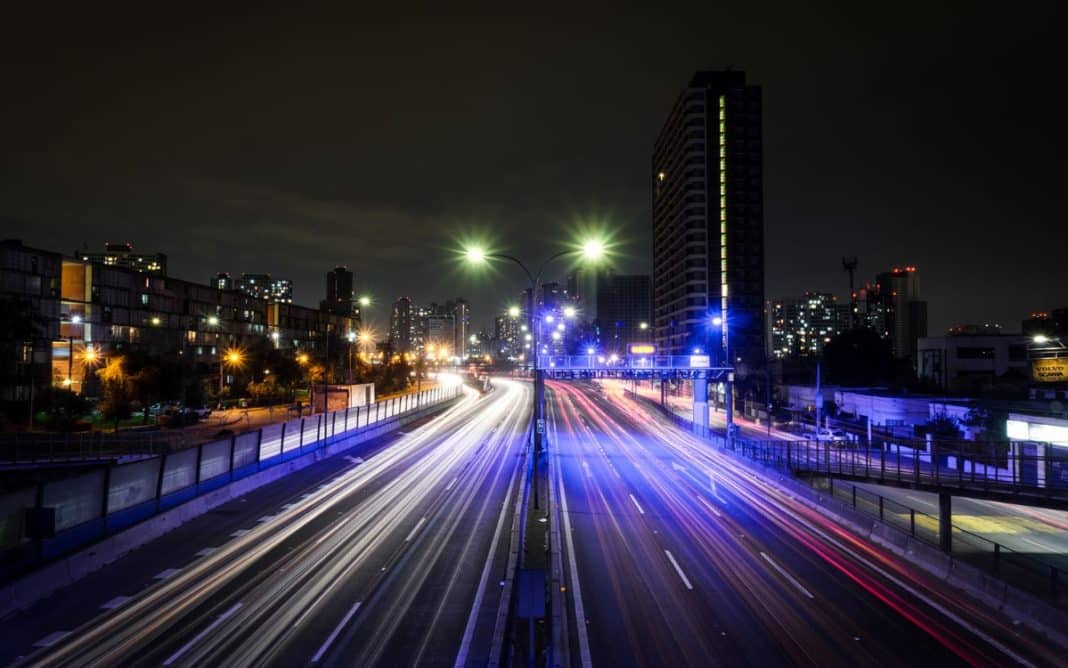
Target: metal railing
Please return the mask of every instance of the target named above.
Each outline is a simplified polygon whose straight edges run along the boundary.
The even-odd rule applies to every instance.
[[[142,457],[134,461],[89,464],[72,471],[65,477],[34,482],[21,488],[0,494],[0,581],[17,575],[35,564],[60,556],[210,491],[331,444],[383,426],[395,418],[414,416],[461,396],[463,389],[459,387],[440,387],[371,404],[296,419],[237,434],[196,446]],[[27,531],[27,515],[30,510],[54,514],[54,536],[33,541]]]
[[[977,567],[994,575],[1006,583],[1047,600],[1059,607],[1068,608],[1068,571],[1041,558],[1015,550],[1001,543],[952,525],[951,553],[954,558]],[[848,504],[854,509],[879,519],[883,523],[935,548],[940,548],[940,531],[938,518],[851,483],[829,478],[811,479],[813,488],[826,492],[832,497]]]
[[[0,464],[24,464],[55,463],[115,459],[132,455],[158,455],[194,447],[208,440],[203,431],[192,432],[181,429],[139,428],[133,427],[123,431],[111,432],[17,432],[0,434]],[[384,414],[395,409],[395,406],[405,406],[413,394],[405,394],[365,405],[346,409],[349,414],[374,415],[377,410]],[[218,424],[219,430],[233,431],[239,434],[254,430],[237,431],[244,420],[239,419],[234,422]],[[322,413],[313,413],[302,417],[309,420],[321,419]],[[276,422],[262,426],[268,430],[283,422]]]
[[[646,397],[634,396],[653,405],[680,427],[757,463],[794,472],[821,473],[829,476],[804,476],[797,478],[862,512],[877,518],[883,523],[935,548],[941,548],[938,518],[846,481],[834,479],[831,475],[855,475],[860,478],[859,472],[886,471],[910,476],[909,480],[925,479],[965,483],[959,468],[953,469],[956,477],[939,474],[939,465],[917,474],[916,461],[884,468],[886,449],[881,449],[883,456],[870,457],[859,456],[855,448],[837,448],[826,442],[796,441],[766,441],[736,438],[731,443],[723,433],[699,426]],[[1061,608],[1068,608],[1068,571],[1057,565],[966,530],[952,524],[951,553],[953,557],[994,575],[1003,582],[1040,597]],[[1063,481],[1053,488],[1065,491]],[[986,484],[1001,484],[996,477]],[[874,462],[879,462],[879,469],[871,467]]]

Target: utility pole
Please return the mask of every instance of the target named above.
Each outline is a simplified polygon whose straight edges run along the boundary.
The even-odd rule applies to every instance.
[[[854,287],[855,274],[858,264],[858,258],[854,256],[850,258],[846,257],[842,257],[842,264],[843,270],[847,272],[849,276],[850,315],[850,329],[854,329],[858,326],[856,322],[857,310],[856,295]]]

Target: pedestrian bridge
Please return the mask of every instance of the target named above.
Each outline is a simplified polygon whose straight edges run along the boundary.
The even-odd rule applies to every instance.
[[[568,356],[538,355],[538,368],[548,377],[563,379],[574,377],[645,377],[654,376],[695,377],[716,378],[731,370],[730,368],[712,366],[710,356],[701,354],[693,355],[641,355],[590,354]]]

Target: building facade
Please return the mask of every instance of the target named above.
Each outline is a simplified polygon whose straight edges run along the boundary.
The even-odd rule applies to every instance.
[[[359,308],[355,298],[353,273],[344,266],[337,266],[326,274],[326,297],[321,303],[321,310],[336,314],[347,316],[352,316],[359,320]]]
[[[162,253],[151,253],[147,254],[135,252],[133,244],[128,242],[116,243],[107,242],[104,251],[91,251],[87,249],[77,250],[71,256],[85,262],[97,263],[107,266],[121,267],[135,271],[160,276],[167,276],[167,256]]]
[[[979,334],[960,333],[936,337],[920,337],[917,346],[917,374],[919,378],[942,390],[962,394],[978,392],[992,388],[1000,378],[1012,373],[1023,385],[1027,383],[1030,370],[1028,351],[1029,337],[1024,335],[979,333]]]
[[[861,323],[890,341],[895,358],[916,360],[917,343],[920,338],[927,336],[927,303],[920,299],[916,267],[906,266],[878,274],[874,282],[866,284],[858,293]]]
[[[744,71],[701,71],[696,73],[677,99],[655,143],[651,166],[653,222],[653,331],[659,351],[682,355],[697,347],[722,352],[728,347],[740,380],[762,367],[764,356],[764,258],[761,87],[747,84]],[[712,316],[721,317],[726,326],[710,327]]]
[[[850,325],[850,304],[838,304],[837,297],[829,293],[807,292],[800,296],[779,298],[769,301],[768,306],[770,357],[781,360],[821,356],[824,347],[835,336],[848,329]]]
[[[604,272],[598,275],[596,289],[597,328],[600,335],[600,348],[607,353],[627,354],[631,344],[652,341],[652,333],[650,325],[652,313],[651,299],[652,295],[651,278],[647,275],[620,275]]]
[[[0,301],[6,311],[24,311],[32,327],[5,327],[0,333],[4,374],[10,374],[11,381],[3,383],[4,400],[26,401],[34,390],[51,385],[85,393],[95,368],[110,356],[136,349],[151,356],[174,355],[208,367],[218,365],[223,350],[267,342],[278,348],[317,351],[324,348],[327,332],[351,332],[356,325],[354,319],[288,303],[272,303],[234,289],[224,289],[111,264],[66,257],[54,252],[26,247],[16,240],[0,243]]]

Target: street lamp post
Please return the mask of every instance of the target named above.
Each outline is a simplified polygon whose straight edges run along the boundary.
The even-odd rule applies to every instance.
[[[713,316],[711,322],[713,326],[722,329],[721,342],[726,367],[728,367],[725,391],[726,431],[728,446],[733,446],[734,433],[733,410],[733,384],[734,378],[733,365],[730,354],[729,341],[729,331],[727,322],[722,316]]]
[[[218,394],[218,409],[222,411],[223,405],[222,399],[224,387],[224,368],[228,363],[232,366],[239,366],[242,360],[241,353],[236,350],[231,349],[224,354],[220,359],[219,389]]]
[[[539,363],[539,333],[535,321],[535,312],[536,294],[544,271],[550,263],[565,256],[578,253],[590,260],[596,260],[604,255],[605,249],[603,242],[588,239],[580,249],[566,249],[547,258],[539,267],[537,273],[533,273],[521,260],[511,255],[485,252],[482,248],[468,248],[465,253],[467,260],[474,264],[482,264],[491,259],[507,260],[519,266],[530,282],[527,310],[528,328],[532,338],[532,368],[534,383],[534,392],[532,422],[532,436],[535,455],[542,451],[544,424],[544,380]],[[535,496],[535,508],[539,507]]]

